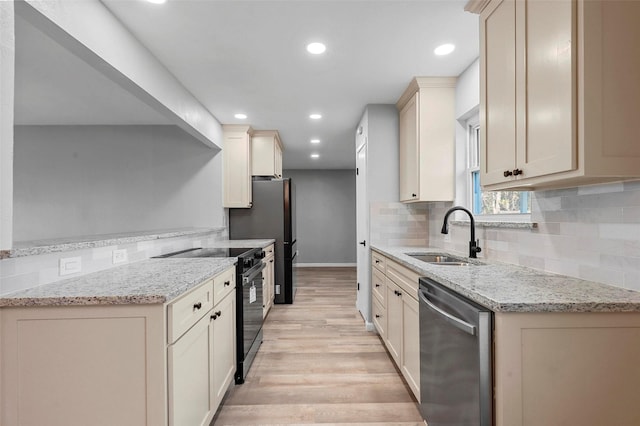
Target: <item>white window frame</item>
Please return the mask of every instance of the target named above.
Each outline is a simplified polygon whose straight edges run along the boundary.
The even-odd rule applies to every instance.
[[[479,130],[480,126],[479,113],[476,108],[474,112],[467,114],[466,120],[460,120],[465,129],[465,152],[464,173],[457,173],[458,179],[465,179],[464,185],[456,185],[466,189],[466,194],[464,198],[457,200],[472,212],[474,211],[473,204],[473,199],[474,195],[472,173],[480,170],[480,134]],[[531,221],[531,213],[503,213],[501,214],[473,214],[477,221],[490,222],[512,222],[519,223]],[[474,159],[475,154],[474,149],[478,157]],[[473,159],[477,161],[472,163]],[[474,144],[477,143],[477,148]]]

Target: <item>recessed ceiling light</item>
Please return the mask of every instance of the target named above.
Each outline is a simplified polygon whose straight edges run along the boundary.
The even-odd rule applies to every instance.
[[[310,143],[314,144],[318,144],[320,143],[320,139],[312,139],[311,138]]]
[[[322,43],[318,42],[315,42],[308,44],[306,48],[309,53],[317,55],[324,53],[326,50],[326,46]]]
[[[233,116],[237,119],[246,119],[247,117],[247,115],[242,113],[238,113]]]
[[[322,118],[322,115],[321,114],[313,113],[314,114],[310,114],[309,117],[311,119],[317,120]]]
[[[162,4],[166,3],[167,0],[147,0],[147,2],[155,4]]]
[[[310,157],[315,159],[319,158],[319,154],[315,153],[314,153],[310,155]]]
[[[442,56],[443,55],[447,55],[451,53],[455,50],[455,45],[451,44],[444,44],[439,46],[434,50],[434,54]]]

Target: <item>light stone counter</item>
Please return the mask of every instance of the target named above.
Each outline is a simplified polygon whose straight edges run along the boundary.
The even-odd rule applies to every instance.
[[[225,230],[225,227],[219,228],[194,228],[136,232],[117,234],[97,235],[55,239],[20,242],[15,242],[13,249],[9,252],[9,257],[18,257],[29,256],[101,247],[120,245],[153,240],[171,238],[205,235]]]
[[[432,265],[410,257],[406,253],[448,253],[444,250],[433,248],[372,246],[373,250],[378,252],[417,272],[421,276],[428,277],[474,301],[496,312],[640,312],[640,292],[625,289],[565,276],[553,274],[522,267],[480,259],[470,266],[454,266]],[[457,257],[465,257],[455,254],[450,254]]]
[[[41,286],[0,297],[0,307],[21,306],[103,305],[134,304],[159,304],[168,302],[207,280],[233,266],[238,258],[150,259],[102,271]]]
[[[236,248],[266,248],[270,245],[275,243],[275,239],[239,239],[235,240],[221,240],[207,246],[211,248],[223,247]]]

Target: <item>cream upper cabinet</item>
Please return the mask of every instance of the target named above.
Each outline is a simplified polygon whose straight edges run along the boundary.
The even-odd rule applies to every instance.
[[[532,189],[570,186],[636,178],[640,176],[640,145],[636,143],[634,121],[640,112],[637,100],[640,95],[640,57],[629,52],[624,46],[640,45],[640,3],[620,1],[537,1],[491,0],[480,14],[481,53],[480,58],[481,182],[486,189]]]
[[[277,178],[282,178],[282,162],[283,148],[278,131],[274,130],[260,130],[254,132],[252,139],[252,176],[267,176]]]
[[[434,201],[449,201],[455,198],[455,92],[456,78],[428,77],[415,77],[398,101],[396,106],[399,111],[399,162],[400,201],[405,202]]]
[[[251,161],[252,157],[251,146],[253,130],[250,126],[242,125],[223,125],[224,143],[223,151],[224,189],[224,202],[223,207],[228,208],[250,208],[252,204],[252,196]]]

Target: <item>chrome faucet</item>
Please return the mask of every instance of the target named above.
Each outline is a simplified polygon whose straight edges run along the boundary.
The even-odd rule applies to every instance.
[[[475,221],[473,216],[471,212],[465,208],[460,206],[454,206],[447,211],[444,217],[443,225],[441,231],[442,234],[448,234],[448,218],[452,212],[458,210],[463,211],[469,215],[470,219],[470,229],[469,256],[471,258],[477,258],[477,253],[482,251],[479,245],[479,240],[476,240],[475,235]]]

